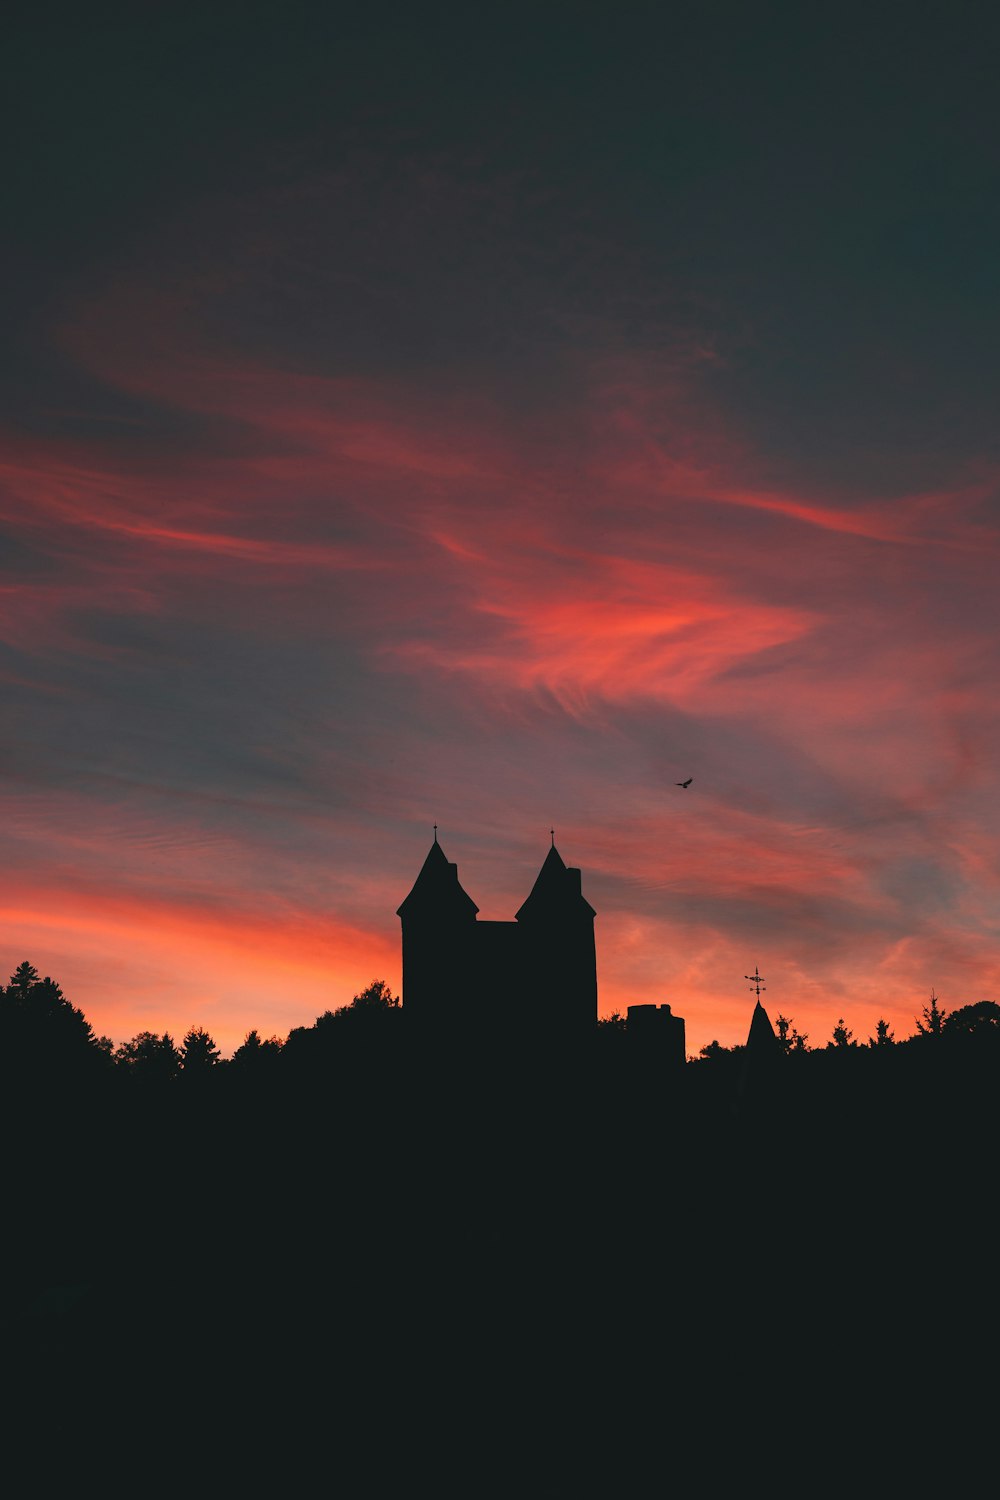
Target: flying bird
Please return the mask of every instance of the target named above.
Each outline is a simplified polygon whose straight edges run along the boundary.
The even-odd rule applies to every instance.
[[[685,788],[689,787],[694,777],[689,777],[685,780],[674,784],[680,787]]]

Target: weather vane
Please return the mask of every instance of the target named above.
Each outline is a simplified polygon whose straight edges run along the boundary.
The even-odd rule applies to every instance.
[[[755,963],[755,970],[754,975],[744,975],[745,979],[748,980],[755,989],[758,1003],[761,991],[766,989],[762,976],[759,975],[758,967]]]

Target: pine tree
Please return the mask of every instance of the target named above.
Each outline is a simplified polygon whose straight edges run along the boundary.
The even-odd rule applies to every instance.
[[[205,1075],[220,1062],[220,1050],[207,1030],[199,1026],[191,1027],[183,1039],[180,1055],[180,1065],[185,1076],[192,1077]]]
[[[10,1064],[17,1070],[29,1070],[36,1078],[48,1072],[65,1078],[81,1067],[88,1068],[99,1055],[92,1028],[81,1010],[71,1004],[55,981],[49,977],[39,978],[37,970],[26,961],[15,970],[7,989],[0,988],[0,1025],[3,1037],[3,1049]]]
[[[940,1008],[937,998],[932,988],[929,1005],[924,1007],[922,1011],[922,1019],[917,1019],[918,1034],[939,1039],[943,1031],[948,1012]]]
[[[844,1049],[858,1046],[853,1039],[853,1032],[847,1027],[843,1018],[839,1018],[834,1028],[831,1042],[827,1044],[828,1048]]]
[[[15,970],[11,976],[9,985],[6,991],[6,998],[16,1003],[27,1001],[34,986],[40,982],[40,977],[37,970],[27,961],[23,961]]]

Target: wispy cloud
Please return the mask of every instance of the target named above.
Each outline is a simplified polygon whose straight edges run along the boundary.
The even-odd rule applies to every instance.
[[[772,971],[768,998],[818,1038],[844,1013],[861,1034],[883,1008],[904,1028],[932,982],[958,1004],[995,986],[996,791],[996,474],[973,454],[947,484],[888,493],[797,479],[714,399],[709,375],[726,362],[699,331],[677,327],[673,346],[631,343],[618,324],[547,313],[527,394],[505,362],[389,358],[375,371],[334,348],[270,349],[267,333],[211,314],[232,290],[222,263],[208,277],[151,270],[77,304],[57,334],[92,398],[89,410],[48,414],[57,432],[8,434],[0,471],[0,636],[9,709],[3,757],[18,875],[5,896],[12,965],[25,956],[55,973],[103,1031],[208,1023],[231,1045],[249,1025],[286,1031],[379,974],[399,982],[395,909],[420,861],[435,816],[456,830],[485,912],[511,916],[551,819],[598,908],[603,1008],[668,996],[689,1020],[689,1043],[740,1040],[749,1014],[740,976],[757,961]],[[241,297],[263,272],[264,252],[233,275]],[[118,967],[109,981],[98,956],[112,950]]]

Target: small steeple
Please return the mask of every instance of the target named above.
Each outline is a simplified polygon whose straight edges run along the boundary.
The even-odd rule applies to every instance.
[[[746,1044],[747,1052],[764,1056],[777,1051],[777,1038],[767,1013],[758,997],[754,1010]]]

